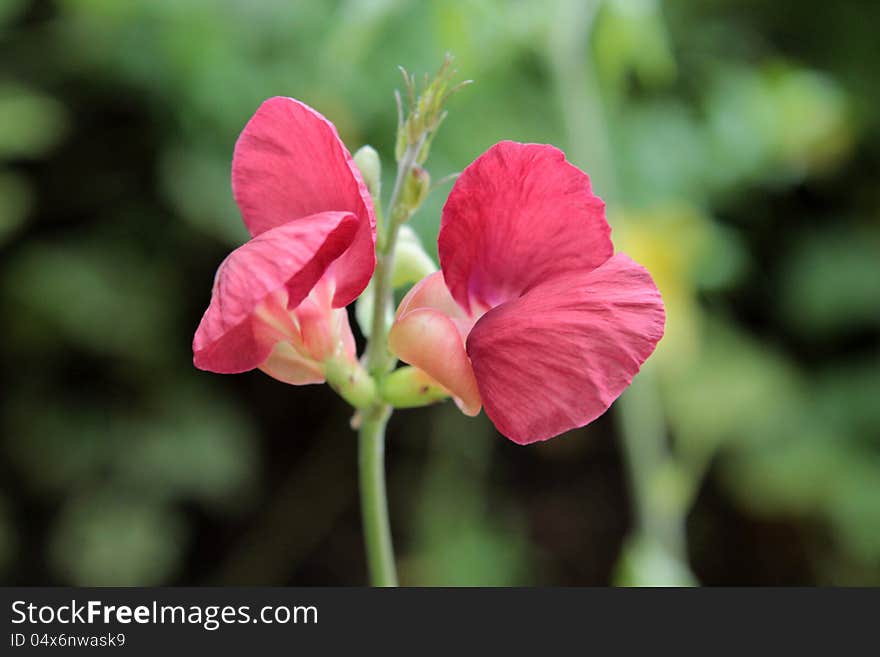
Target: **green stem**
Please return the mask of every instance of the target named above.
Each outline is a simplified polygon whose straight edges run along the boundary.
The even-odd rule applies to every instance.
[[[359,434],[359,468],[362,516],[368,565],[372,584],[376,586],[397,586],[397,578],[389,519],[384,466],[385,430],[393,409],[378,396],[373,403],[363,410]],[[377,235],[377,261],[374,276],[374,304],[370,338],[366,350],[366,369],[377,385],[381,386],[394,362],[387,346],[388,330],[385,311],[392,302],[392,277],[394,254],[400,225],[406,218],[398,207],[403,186],[415,163],[425,138],[415,144],[408,146],[400,160],[396,178],[388,208],[386,233]]]
[[[392,363],[387,347],[387,334],[389,328],[386,324],[386,309],[392,302],[392,286],[391,282],[394,262],[394,254],[400,226],[407,217],[401,217],[398,206],[403,185],[413,166],[424,142],[424,136],[418,143],[407,147],[398,165],[398,169],[391,197],[386,215],[388,220],[387,233],[377,235],[377,261],[373,278],[374,286],[374,305],[371,326],[371,335],[366,352],[366,364],[368,372],[380,384]]]
[[[365,412],[359,434],[359,462],[361,507],[367,559],[371,582],[375,586],[397,586],[397,577],[388,511],[384,464],[385,438],[385,428],[392,410],[386,405],[378,405]]]

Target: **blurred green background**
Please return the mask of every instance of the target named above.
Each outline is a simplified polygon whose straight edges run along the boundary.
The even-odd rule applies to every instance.
[[[190,344],[220,260],[246,237],[228,187],[232,144],[263,98],[294,95],[333,119],[351,151],[368,142],[379,150],[391,175],[398,63],[417,73],[434,70],[449,50],[462,76],[476,82],[454,98],[427,165],[435,179],[460,170],[498,139],[551,142],[589,173],[608,206],[615,244],[651,269],[668,305],[668,334],[634,387],[598,422],[546,443],[522,448],[500,437],[486,418],[464,419],[451,404],[396,413],[390,425],[388,459],[391,512],[403,583],[424,585],[789,584],[880,585],[880,150],[879,3],[735,0],[477,1],[0,0],[0,434],[0,582],[8,584],[360,584],[366,582],[356,490],[356,443],[346,406],[325,386],[287,387],[259,373],[216,376],[192,368]],[[432,255],[446,184],[412,221]]]

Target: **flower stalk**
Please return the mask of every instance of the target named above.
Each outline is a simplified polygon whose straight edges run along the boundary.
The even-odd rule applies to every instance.
[[[444,103],[466,82],[450,88],[449,83],[454,71],[451,67],[451,57],[447,56],[436,77],[429,82],[427,77],[419,94],[412,76],[402,69],[408,102],[406,116],[398,93],[397,171],[386,213],[378,213],[383,220],[377,221],[376,252],[376,265],[372,281],[374,295],[370,331],[365,357],[365,367],[377,390],[382,391],[396,361],[388,349],[388,311],[392,303],[394,260],[400,228],[415,212],[424,200],[431,180],[421,167],[428,155],[431,139],[445,116]],[[359,466],[361,505],[367,558],[371,581],[374,586],[396,586],[398,582],[389,519],[384,464],[386,426],[393,410],[390,401],[377,394],[371,403],[361,410],[359,433]]]
[[[371,332],[366,353],[366,369],[379,384],[393,364],[387,345],[388,328],[387,321],[387,310],[392,302],[392,275],[394,267],[394,256],[400,227],[412,214],[416,208],[405,207],[400,201],[404,184],[416,163],[416,159],[425,139],[423,135],[416,144],[408,146],[398,164],[398,169],[387,214],[388,224],[384,227],[384,234],[377,235],[377,253],[376,266],[373,278],[374,292],[374,303],[371,324]]]
[[[384,464],[385,442],[385,429],[392,410],[386,403],[379,402],[364,411],[359,431],[359,470],[362,519],[367,560],[371,583],[375,586],[392,587],[398,584],[388,510]]]
[[[378,397],[364,410],[359,431],[359,472],[362,518],[367,559],[371,582],[375,586],[394,586],[398,584],[388,509],[384,463],[386,426],[393,409],[384,399]],[[415,158],[408,147],[403,159],[399,162],[397,175],[387,215],[389,221],[384,234],[377,236],[377,259],[374,277],[374,301],[370,336],[366,353],[366,369],[370,376],[381,386],[393,362],[387,347],[388,328],[386,314],[392,299],[391,278],[395,248],[400,225],[398,203],[403,181],[415,163]]]

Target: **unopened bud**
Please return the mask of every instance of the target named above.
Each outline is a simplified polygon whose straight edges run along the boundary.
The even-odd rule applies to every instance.
[[[437,266],[422,246],[421,241],[413,229],[407,225],[400,226],[394,260],[394,267],[392,273],[392,287],[398,288],[408,284],[416,283],[437,270]]]
[[[378,199],[380,194],[381,182],[381,163],[380,158],[376,150],[368,144],[360,148],[355,154],[353,158],[368,188],[373,199]]]
[[[405,218],[411,216],[421,205],[427,197],[430,190],[431,180],[430,174],[423,168],[417,165],[412,167],[403,187],[401,198],[400,206],[405,213]]]

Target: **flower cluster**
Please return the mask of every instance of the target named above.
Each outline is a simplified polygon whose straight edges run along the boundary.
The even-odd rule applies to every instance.
[[[543,440],[595,420],[624,391],[663,335],[665,316],[662,300],[648,272],[623,254],[614,254],[603,203],[592,191],[589,178],[552,146],[501,141],[478,158],[458,178],[443,209],[438,244],[440,269],[415,284],[400,304],[387,337],[392,354],[412,366],[410,380],[452,396],[463,412],[475,416],[482,407],[501,433],[520,445]],[[286,97],[267,100],[246,126],[234,149],[232,181],[234,196],[253,239],[230,254],[217,271],[211,302],[197,331],[193,345],[196,367],[227,374],[257,368],[282,381],[293,384],[334,382],[333,372],[344,371],[347,378],[368,376],[359,367],[345,306],[361,295],[375,268],[376,221],[372,198],[352,158],[329,121],[304,104]]]

